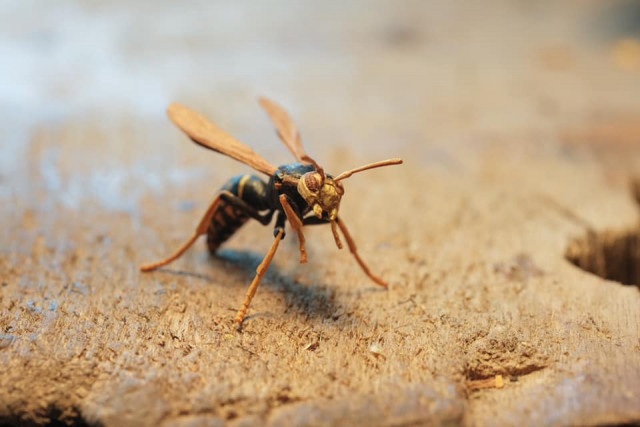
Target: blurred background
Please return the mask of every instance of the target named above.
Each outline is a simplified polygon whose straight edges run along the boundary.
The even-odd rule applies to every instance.
[[[53,128],[104,138],[98,152],[81,147],[68,147],[80,158],[102,158],[80,182],[51,171],[65,143],[46,144],[48,152],[39,160],[46,191],[58,190],[69,207],[76,207],[83,196],[98,196],[103,206],[131,211],[135,208],[135,189],[124,187],[142,182],[156,191],[172,182],[180,186],[197,177],[198,166],[207,167],[217,161],[199,154],[183,162],[191,167],[179,169],[175,160],[190,154],[192,147],[177,143],[175,131],[165,118],[167,104],[177,100],[200,111],[276,164],[291,161],[254,100],[260,95],[271,97],[289,109],[301,129],[309,151],[325,163],[342,158],[350,151],[364,160],[409,153],[424,167],[460,172],[474,169],[474,150],[483,144],[521,144],[525,139],[543,146],[547,142],[610,144],[612,127],[616,141],[625,144],[640,135],[640,1],[492,1],[479,3],[442,1],[183,1],[55,1],[4,0],[0,6],[0,55],[2,62],[0,69],[0,191],[6,196],[34,190],[25,166],[34,161],[28,145]],[[139,147],[119,146],[118,132],[134,133]]]

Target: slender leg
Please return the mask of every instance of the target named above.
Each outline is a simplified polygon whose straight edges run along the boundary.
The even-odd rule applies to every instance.
[[[262,279],[266,273],[277,250],[280,241],[284,233],[283,229],[280,230],[273,243],[269,251],[261,263],[256,270],[257,274],[253,280],[246,294],[245,300],[241,308],[237,313],[235,320],[238,324],[242,324],[243,321],[249,306],[253,298]]]
[[[303,225],[318,225],[331,223],[331,228],[335,242],[339,250],[343,248],[336,226],[336,222],[334,220],[333,222],[328,219],[322,218],[318,218],[315,216],[309,216],[302,219]]]
[[[307,263],[307,255],[305,247],[305,238],[302,232],[303,223],[299,216],[295,212],[287,200],[286,195],[282,194],[279,199],[281,204],[293,230],[298,234],[299,241],[300,259],[300,263]]]
[[[178,258],[190,247],[191,247],[198,237],[206,233],[207,229],[212,217],[219,205],[221,200],[221,195],[218,195],[211,204],[202,218],[191,238],[170,256],[162,260],[156,262],[143,265],[140,268],[141,271],[146,272],[151,271],[168,264]]]
[[[354,256],[356,260],[366,274],[375,282],[379,285],[387,288],[388,284],[380,278],[373,274],[358,254],[356,245],[348,231],[346,226],[341,218],[338,218],[336,222],[344,235],[346,241],[350,251]]]
[[[343,247],[339,234],[336,227],[336,221],[331,221],[331,228],[335,242],[338,248],[338,249],[342,249]]]

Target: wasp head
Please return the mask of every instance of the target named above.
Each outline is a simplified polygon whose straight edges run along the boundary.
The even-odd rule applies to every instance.
[[[331,221],[335,221],[337,217],[341,198],[344,193],[344,188],[341,183],[336,181],[330,176],[325,175],[322,171],[312,171],[304,174],[298,182],[297,190],[312,209],[314,213],[318,218],[322,218],[325,211]]]
[[[344,187],[340,181],[349,177],[355,173],[379,167],[399,164],[403,163],[401,159],[391,159],[369,164],[343,172],[336,177],[329,176],[325,174],[323,169],[312,159],[306,155],[301,158],[314,165],[315,171],[311,171],[304,174],[299,180],[297,186],[297,190],[311,208],[316,216],[321,219],[325,211],[334,228],[337,217],[340,201],[344,193]]]

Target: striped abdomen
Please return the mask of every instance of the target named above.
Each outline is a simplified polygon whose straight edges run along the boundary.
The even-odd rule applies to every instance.
[[[217,209],[213,215],[207,231],[207,243],[210,253],[215,253],[223,242],[229,239],[239,228],[247,222],[250,217],[241,209],[221,199]],[[266,205],[266,185],[259,177],[252,175],[240,175],[229,180],[221,189],[221,191],[228,191],[259,211],[269,208]]]

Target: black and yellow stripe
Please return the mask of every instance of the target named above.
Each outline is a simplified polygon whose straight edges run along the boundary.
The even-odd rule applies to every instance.
[[[207,231],[207,243],[210,253],[215,253],[222,244],[226,241],[243,225],[248,221],[249,217],[243,210],[221,199],[218,207],[213,215]],[[266,189],[266,184],[259,178],[253,175],[246,174],[237,176],[231,179],[222,187],[221,191],[227,191],[238,197],[257,210],[263,208],[260,203],[256,206],[257,202],[263,200]]]

